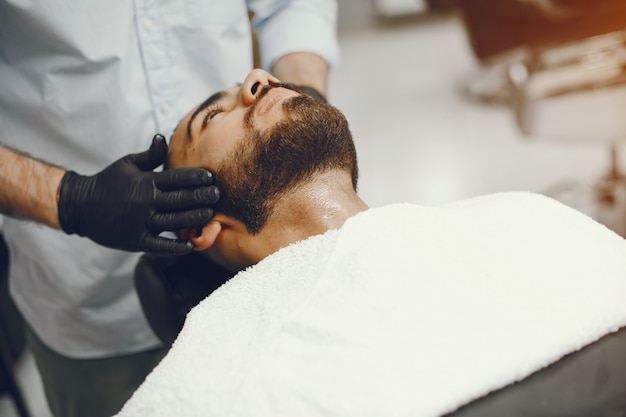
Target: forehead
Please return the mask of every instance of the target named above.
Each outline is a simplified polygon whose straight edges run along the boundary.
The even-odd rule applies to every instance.
[[[199,152],[204,139],[198,132],[199,126],[202,122],[203,110],[217,106],[223,106],[235,100],[237,92],[241,88],[238,86],[234,86],[212,95],[204,101],[190,110],[179,123],[175,129],[170,139],[169,154],[169,168],[202,166],[203,161],[202,156],[203,152]]]
[[[191,137],[191,126],[197,116],[209,107],[221,105],[235,100],[237,93],[240,89],[240,84],[213,94],[204,101],[189,112],[184,119],[186,122],[187,135]]]

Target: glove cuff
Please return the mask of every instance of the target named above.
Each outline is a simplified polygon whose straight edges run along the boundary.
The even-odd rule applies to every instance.
[[[77,233],[77,226],[75,225],[73,220],[75,217],[73,213],[73,200],[71,197],[72,182],[73,184],[75,178],[80,176],[73,171],[65,171],[65,173],[61,181],[58,193],[58,198],[57,205],[59,222],[62,229],[65,233],[70,235],[76,233]]]

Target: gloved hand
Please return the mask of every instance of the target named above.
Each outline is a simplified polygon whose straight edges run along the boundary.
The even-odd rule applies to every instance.
[[[222,268],[197,252],[181,256],[161,256],[145,254],[141,257],[135,269],[135,287],[146,318],[155,333],[165,346],[169,347],[177,337],[183,326],[187,315],[192,308],[232,277],[233,273]]]
[[[212,206],[219,198],[219,190],[214,186],[212,173],[202,168],[175,169],[157,173],[152,171],[166,161],[168,148],[164,136],[156,134],[149,150],[140,153],[127,155],[93,176],[83,176],[71,171],[66,172],[61,182],[58,203],[58,215],[61,228],[68,234],[76,234],[87,237],[104,246],[129,251],[141,251],[155,253],[187,253],[193,250],[193,243],[184,240],[159,237],[159,233],[206,225],[213,216]]]

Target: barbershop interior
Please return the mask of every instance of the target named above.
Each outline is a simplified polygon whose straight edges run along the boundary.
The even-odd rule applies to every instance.
[[[626,3],[620,1],[546,0],[339,0],[338,35],[341,52],[340,62],[330,71],[328,101],[346,114],[355,141],[359,164],[359,195],[371,208],[397,202],[437,205],[494,193],[524,191],[545,194],[587,215],[622,236],[626,236],[625,159],[621,140],[626,139],[626,30]],[[20,336],[2,319],[2,374],[0,378],[0,417],[50,417],[37,369]],[[2,299],[2,315],[13,314]],[[26,410],[19,411],[18,402],[24,402]],[[7,292],[5,276],[2,291]]]

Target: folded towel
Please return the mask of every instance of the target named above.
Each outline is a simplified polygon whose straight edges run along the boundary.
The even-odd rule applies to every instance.
[[[287,247],[236,277],[192,310],[184,329],[170,352],[125,406],[119,416],[281,416],[440,416],[505,385],[515,382],[626,324],[626,242],[619,236],[584,215],[545,197],[526,193],[502,193],[436,207],[401,204],[368,210],[348,220],[343,228]]]

